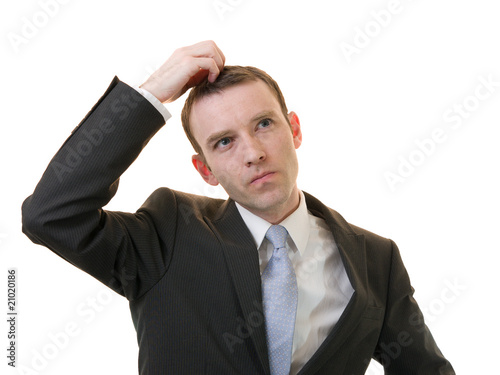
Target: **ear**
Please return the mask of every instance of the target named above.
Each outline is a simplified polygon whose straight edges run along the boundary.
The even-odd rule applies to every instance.
[[[219,183],[218,181],[211,171],[206,162],[204,157],[198,154],[192,156],[192,161],[193,165],[195,168],[199,173],[204,180],[209,184],[213,186],[217,186]]]
[[[298,117],[296,113],[292,111],[288,115],[292,131],[294,145],[297,150],[300,146],[302,142],[302,135],[299,118]]]

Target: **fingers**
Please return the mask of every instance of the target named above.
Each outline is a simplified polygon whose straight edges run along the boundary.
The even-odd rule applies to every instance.
[[[213,58],[198,58],[197,60],[198,66],[201,70],[205,70],[208,71],[208,80],[213,83],[219,74],[223,67],[224,66],[221,67],[217,64]]]
[[[141,87],[147,90],[157,97],[162,102],[170,102],[175,100],[180,96],[188,89],[198,84],[206,77],[210,82],[214,82],[225,64],[225,56],[217,45],[212,41],[205,41],[193,45],[177,49],[171,56]]]
[[[206,57],[214,59],[214,60],[219,68],[223,68],[225,61],[225,56],[215,42],[208,40],[210,41],[206,41],[200,42],[191,46],[186,47],[192,56],[199,57]]]
[[[220,72],[223,68],[225,63],[225,56],[217,45],[212,41],[205,41],[186,47],[182,53],[186,53],[187,55],[197,59],[197,63],[200,69],[204,69],[209,71],[208,80],[211,82],[215,81]]]

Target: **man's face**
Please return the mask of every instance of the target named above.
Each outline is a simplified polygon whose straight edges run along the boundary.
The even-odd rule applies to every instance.
[[[265,83],[258,80],[245,82],[228,88],[221,93],[209,95],[196,102],[192,109],[190,119],[193,134],[201,147],[204,155],[193,155],[193,163],[205,181],[212,185],[221,184],[231,198],[255,214],[271,222],[282,219],[295,210],[299,201],[299,194],[296,184],[298,172],[298,163],[295,149],[300,146],[302,138],[298,118],[293,112],[288,115],[290,125],[285,117],[277,100]]]

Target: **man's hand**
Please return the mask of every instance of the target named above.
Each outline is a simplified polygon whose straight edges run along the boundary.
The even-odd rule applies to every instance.
[[[215,80],[224,66],[225,61],[225,57],[223,53],[213,41],[206,41],[178,49],[173,53],[169,59],[140,86],[152,94],[163,103],[173,102],[183,94],[190,88],[197,85],[206,78],[211,82]]]

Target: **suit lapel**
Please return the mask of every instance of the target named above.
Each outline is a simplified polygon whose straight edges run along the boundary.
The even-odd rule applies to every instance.
[[[315,198],[305,192],[308,209],[314,215],[324,219],[331,230],[338,248],[349,279],[354,290],[353,295],[347,306],[336,325],[316,352],[298,374],[312,373],[316,372],[340,347],[358,324],[367,304],[366,275],[366,261],[364,236],[355,234],[347,223],[339,214],[325,206]]]
[[[243,313],[246,322],[256,322],[255,316],[261,317],[262,324],[249,324],[253,329],[251,337],[263,368],[266,374],[270,373],[266,339],[265,324],[263,313],[262,302],[261,282],[258,253],[251,235],[247,227],[241,217],[233,201],[229,198],[221,207],[217,217],[213,222],[215,234],[218,238],[223,249],[224,254]]]
[[[364,236],[355,234],[349,225],[339,214],[325,206],[315,198],[304,192],[308,209],[314,215],[324,219],[331,230],[337,245],[349,279],[354,290],[352,297],[338,322],[313,356],[298,374],[314,373],[337,351],[358,324],[367,305],[366,274],[366,261]],[[239,301],[246,321],[257,313],[263,315],[262,304],[261,281],[258,256],[252,236],[242,219],[233,201],[229,199],[221,207],[217,217],[213,222],[213,229],[221,244]],[[263,368],[266,374],[270,374],[265,328],[264,323],[254,328],[251,337]]]

